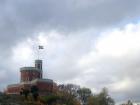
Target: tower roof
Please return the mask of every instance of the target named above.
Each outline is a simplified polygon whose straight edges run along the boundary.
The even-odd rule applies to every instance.
[[[43,61],[39,59],[36,59],[35,62],[39,62],[39,63]]]
[[[39,69],[34,67],[24,67],[20,68],[20,71],[29,70],[34,70],[39,71]]]

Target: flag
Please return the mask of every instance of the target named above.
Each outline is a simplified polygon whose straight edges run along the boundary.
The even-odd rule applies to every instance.
[[[44,49],[44,47],[40,45],[39,44],[39,49]]]

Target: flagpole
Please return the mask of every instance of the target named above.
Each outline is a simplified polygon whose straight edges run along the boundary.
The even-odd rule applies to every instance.
[[[38,59],[39,61],[40,59],[39,60],[40,57],[40,50],[44,49],[44,46],[40,45],[38,45],[37,51],[38,55],[37,53]],[[44,76],[42,75],[43,73],[42,68],[40,72],[42,73],[40,73],[40,77]]]
[[[40,57],[40,50],[44,49],[44,46],[39,45],[38,48],[38,60]]]
[[[37,57],[39,61],[39,48],[37,48]]]

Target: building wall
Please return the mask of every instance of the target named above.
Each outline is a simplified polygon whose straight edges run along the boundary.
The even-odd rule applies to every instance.
[[[39,89],[39,91],[47,91],[52,92],[53,86],[53,85],[54,84],[50,83],[45,82],[47,83],[43,82],[39,82],[38,81],[37,86]]]
[[[24,70],[22,71],[21,72],[21,82],[25,82],[34,80],[35,79],[40,78],[40,72],[38,71],[33,70],[35,71],[32,70]]]
[[[6,91],[7,94],[20,94],[20,91],[21,87],[19,86],[13,86],[15,87],[11,86],[13,87],[8,87]]]
[[[57,92],[58,91],[58,87],[56,83],[53,82],[53,93]]]
[[[14,86],[10,87],[10,85],[7,89],[6,93],[9,94],[20,94],[21,87],[22,88],[24,88],[30,90],[32,85],[36,85],[37,86],[39,90],[39,94],[42,95],[49,94],[47,93],[52,93],[56,92],[56,88],[57,89],[53,82],[52,83],[48,82],[39,81],[33,84],[20,84],[16,86],[12,87]]]

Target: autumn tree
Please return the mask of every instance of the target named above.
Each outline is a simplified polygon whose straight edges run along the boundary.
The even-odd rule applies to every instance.
[[[64,85],[66,84],[62,84],[58,86],[59,88],[58,96],[60,97],[60,102],[61,100],[62,104],[69,105],[80,105],[80,103],[78,99],[77,98],[77,90],[79,90],[80,86],[72,84],[68,84]]]
[[[92,93],[90,89],[88,88],[81,88],[77,91],[79,98],[83,104],[87,104],[87,101],[89,97],[90,97]]]
[[[87,105],[115,105],[115,103],[113,99],[109,96],[107,88],[103,88],[101,92],[100,93],[89,97],[88,100],[88,101]]]
[[[101,92],[100,92],[98,96],[99,98],[99,104],[102,105],[114,105],[115,104],[114,100],[110,97],[108,93],[108,89],[107,88],[103,88]]]

